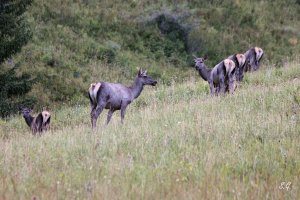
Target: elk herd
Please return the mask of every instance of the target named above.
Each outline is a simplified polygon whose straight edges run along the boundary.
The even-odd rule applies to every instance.
[[[211,95],[213,96],[226,93],[233,94],[236,89],[238,84],[243,80],[245,72],[251,72],[259,69],[259,63],[264,53],[262,49],[258,47],[252,47],[243,54],[239,53],[232,55],[218,63],[213,68],[209,68],[204,64],[207,59],[207,56],[199,57],[194,56],[195,67],[199,74],[209,85]],[[131,86],[128,87],[124,85],[116,83],[102,82],[92,83],[88,91],[88,95],[90,100],[91,111],[90,113],[92,129],[95,129],[97,120],[99,116],[104,109],[108,109],[106,125],[110,122],[112,116],[115,111],[120,110],[121,112],[121,122],[123,125],[126,108],[129,104],[140,95],[145,85],[155,86],[158,82],[147,75],[147,72],[140,69],[137,74]],[[31,129],[33,135],[40,134],[43,132],[48,130],[50,122],[51,116],[49,112],[45,110],[34,117],[31,114],[32,110],[24,107],[21,111],[26,123]]]
[[[238,53],[230,56],[219,63],[209,70],[205,64],[207,56],[199,58],[195,57],[194,61],[196,69],[199,73],[199,74],[204,80],[208,82],[210,90],[212,96],[220,94],[224,94],[227,92],[233,94],[238,84],[242,81],[244,76],[244,72],[256,71],[259,67],[259,63],[264,53],[262,49],[258,47],[253,47],[255,48],[251,48],[243,54]]]

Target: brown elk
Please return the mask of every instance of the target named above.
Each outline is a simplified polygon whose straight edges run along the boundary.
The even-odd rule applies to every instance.
[[[259,63],[261,60],[264,54],[264,52],[261,48],[257,47],[252,47],[254,48],[251,48],[247,51],[244,54],[246,58],[246,63],[244,71],[246,72],[250,71],[255,71],[259,69]]]
[[[208,81],[210,87],[210,91],[212,96],[218,94],[219,92],[225,94],[227,86],[230,93],[233,93],[235,89],[236,85],[235,80],[235,65],[233,61],[229,59],[226,59],[222,61],[213,68],[212,69],[208,69],[204,63],[207,58],[207,56],[203,57],[205,58],[197,58],[197,56],[194,60],[196,68],[196,69],[199,73],[200,76],[206,81]]]
[[[235,54],[230,56],[227,58],[231,60],[235,63],[236,69],[235,71],[236,81],[241,82],[243,80],[244,74],[245,62],[246,64],[246,58],[244,54]]]
[[[133,84],[129,87],[125,86],[121,84],[105,82],[100,82],[91,84],[88,93],[90,99],[91,109],[91,121],[93,130],[96,126],[97,119],[103,110],[104,108],[109,110],[106,124],[109,123],[113,114],[117,110],[121,110],[121,123],[123,124],[126,109],[129,104],[140,95],[145,85],[149,85],[156,86],[157,82],[147,75],[147,71],[143,71],[140,69],[135,79]]]
[[[47,131],[49,128],[51,116],[49,112],[47,111],[43,111],[40,113],[35,117],[31,116],[32,110],[27,108],[23,108],[21,111],[21,113],[22,113],[26,123],[31,129],[33,135],[36,135],[37,133],[41,136],[42,132]]]

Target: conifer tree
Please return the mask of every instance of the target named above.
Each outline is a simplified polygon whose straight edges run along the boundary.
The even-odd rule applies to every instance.
[[[24,16],[24,13],[29,5],[32,3],[32,0],[1,0],[0,5],[0,65],[8,59],[13,55],[19,52],[24,45],[28,42],[32,34],[29,26]],[[21,66],[18,62],[16,65],[14,63],[12,68],[6,71],[0,70],[0,117],[4,118],[18,111],[20,107],[27,106],[32,106],[35,100],[32,98],[27,98],[21,97],[30,91],[33,83],[34,82],[28,74],[24,74],[18,77],[15,70]]]

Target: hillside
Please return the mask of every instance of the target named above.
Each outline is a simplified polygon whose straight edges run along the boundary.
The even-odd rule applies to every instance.
[[[299,199],[300,170],[300,137],[300,73],[299,60],[277,68],[272,65],[265,65],[258,73],[247,74],[244,81],[235,94],[224,97],[210,97],[207,84],[197,76],[183,83],[174,82],[169,86],[161,84],[154,88],[147,87],[142,94],[128,109],[123,127],[120,123],[119,112],[116,112],[109,126],[104,126],[107,111],[100,116],[96,133],[91,133],[89,114],[89,107],[85,104],[59,110],[52,110],[52,130],[42,137],[33,137],[22,118],[18,116],[6,121],[0,120],[0,181],[5,184],[0,185],[1,199],[30,199],[34,197],[38,199],[197,199],[258,199]],[[280,188],[282,182],[290,182],[289,188]]]
[[[255,45],[262,47],[265,51],[264,63],[272,62],[277,68],[289,59],[293,58],[300,53],[299,37],[300,23],[300,7],[299,2],[294,0],[282,1],[278,0],[250,1],[240,0],[224,1],[218,0],[210,1],[206,0],[194,1],[154,1],[143,0],[111,1],[81,0],[67,1],[55,0],[51,1],[35,0],[26,15],[32,28],[33,38],[23,49],[21,53],[13,57],[14,62],[21,65],[19,72],[29,72],[37,81],[29,95],[37,98],[38,102],[36,109],[46,106],[54,107],[65,103],[69,105],[81,104],[86,101],[85,95],[88,87],[91,82],[103,80],[108,81],[129,83],[139,67],[146,68],[153,77],[159,80],[161,84],[170,85],[173,81],[180,82],[187,80],[195,73],[192,67],[191,54],[203,55],[208,53],[210,66],[217,63],[226,56],[238,52],[242,52]],[[10,62],[2,64],[1,68],[6,69],[11,67]]]
[[[34,0],[25,16],[32,29],[32,38],[20,52],[0,65],[3,72],[17,65],[17,74],[26,74],[26,80],[34,82],[32,90],[26,95],[37,100],[34,110],[39,111],[47,105],[52,115],[51,130],[40,137],[34,137],[20,114],[0,119],[0,199],[287,199],[300,199],[300,44],[300,0],[228,0],[172,0],[155,1],[145,0],[106,1],[102,0]],[[247,74],[233,95],[210,97],[208,84],[201,79],[193,66],[192,54],[200,56],[207,54],[209,58],[207,65],[212,66],[231,54],[244,51],[253,46],[261,46],[265,52],[261,67],[257,72]],[[120,122],[120,112],[115,112],[110,125],[106,126],[107,109],[100,115],[95,133],[91,131],[89,102],[85,92],[91,83],[97,81],[119,82],[129,85],[140,67],[147,70],[150,76],[159,81],[156,87],[146,86],[140,97],[131,104],[126,111],[124,126]],[[12,99],[25,97],[15,95]],[[1,71],[0,78],[5,79]]]

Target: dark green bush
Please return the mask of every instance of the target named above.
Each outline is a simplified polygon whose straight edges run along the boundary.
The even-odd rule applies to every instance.
[[[34,103],[36,103],[36,101],[34,97],[25,97],[24,95],[30,91],[33,83],[34,83],[34,81],[29,74],[24,74],[20,76],[17,76],[15,70],[21,65],[17,64],[16,67],[1,73],[0,76],[0,117],[4,118],[5,117],[9,116],[16,113],[23,107],[33,107]]]

